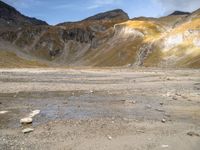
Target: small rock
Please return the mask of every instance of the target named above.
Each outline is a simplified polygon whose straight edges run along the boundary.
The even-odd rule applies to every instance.
[[[138,130],[135,132],[144,133],[146,132],[143,130]]]
[[[179,100],[175,97],[171,98],[174,100]]]
[[[32,118],[40,113],[40,110],[35,110],[33,111],[29,114],[29,117]]]
[[[125,100],[124,103],[127,104],[136,104],[136,101],[129,100]]]
[[[171,93],[169,92],[167,92],[166,96],[169,97],[171,96]]]
[[[153,107],[150,105],[146,105],[147,110],[148,109],[151,109]]]
[[[181,96],[181,94],[179,93],[175,93],[176,96]]]
[[[161,145],[162,148],[168,148],[170,146],[168,145]]]
[[[26,118],[22,118],[20,121],[21,124],[31,124],[33,120],[32,118],[28,117]]]
[[[1,102],[0,102],[1,105],[3,103]]]
[[[166,119],[162,119],[161,122],[164,123],[166,122]]]
[[[112,137],[109,135],[106,137],[110,140],[112,140]]]
[[[4,114],[8,113],[8,111],[0,111],[0,114]]]
[[[156,111],[161,112],[165,112],[165,110],[161,109],[155,109]]]
[[[94,91],[92,90],[90,90],[90,93],[94,93]]]
[[[188,132],[187,135],[191,136],[195,136],[200,137],[200,134],[196,133],[191,131],[192,132]]]
[[[160,105],[163,106],[165,104],[162,102],[160,102]]]
[[[24,133],[24,134],[29,133],[34,131],[35,130],[31,128],[27,128],[21,131]]]

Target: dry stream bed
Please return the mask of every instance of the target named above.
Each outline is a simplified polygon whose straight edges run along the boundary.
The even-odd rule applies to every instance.
[[[177,150],[200,150],[200,70],[173,70],[151,69],[142,69],[138,70],[130,69],[87,69],[83,70],[79,69],[0,69],[0,149],[43,149],[96,150],[117,150],[158,150],[162,149]],[[41,110],[38,114],[33,117],[32,124],[23,125],[19,121],[35,110]],[[26,134],[22,133],[22,130],[27,128],[35,129],[31,132]]]

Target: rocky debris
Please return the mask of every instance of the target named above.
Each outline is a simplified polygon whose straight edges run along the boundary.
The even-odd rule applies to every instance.
[[[20,121],[21,124],[31,124],[33,120],[32,118],[28,117],[26,118],[22,118]]]
[[[186,134],[190,136],[195,136],[200,137],[200,134],[199,134],[195,132],[191,131]]]
[[[32,128],[25,128],[27,129],[23,129],[22,131],[24,134],[29,133],[34,131],[34,129]]]
[[[0,114],[4,114],[8,113],[8,111],[0,111]]]

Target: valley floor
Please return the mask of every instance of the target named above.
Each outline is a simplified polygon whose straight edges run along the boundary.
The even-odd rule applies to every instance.
[[[151,69],[140,69],[136,70],[132,69],[68,69],[0,69],[0,149],[43,149],[90,150],[158,150],[164,149],[173,150],[199,150],[200,144],[200,70],[173,70]],[[33,123],[29,125],[21,125],[20,120],[29,114],[34,110],[40,110],[40,113],[33,118]],[[27,127],[34,128],[33,132],[25,134],[21,131]]]

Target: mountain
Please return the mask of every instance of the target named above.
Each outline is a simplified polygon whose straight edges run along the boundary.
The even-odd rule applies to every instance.
[[[46,25],[48,24],[44,21],[39,20],[35,18],[31,18],[24,15],[23,15],[14,8],[5,3],[1,1],[0,2],[0,27],[11,27],[16,26],[33,25]]]
[[[179,15],[189,15],[191,13],[187,12],[177,11],[174,11],[173,13],[168,16]]]
[[[89,17],[85,19],[84,18],[84,22],[86,20],[106,20],[104,19],[111,20],[115,19],[120,20],[128,20],[129,18],[128,14],[123,11],[124,10],[118,9],[114,9],[116,10],[108,11],[109,12],[100,13],[96,15]]]
[[[200,68],[200,34],[199,30],[200,14],[199,10],[189,14],[184,13],[174,13],[174,15],[165,16],[160,18],[149,18],[143,17],[135,18],[130,20],[128,16],[124,11],[118,9],[95,15],[78,22],[65,22],[54,26],[30,24],[25,26],[23,25],[11,29],[0,31],[0,59],[0,67],[5,61],[8,67],[13,59],[13,54],[20,59],[31,61],[29,64],[36,64],[35,62],[49,66],[103,66],[130,66],[161,67],[181,67]],[[21,21],[14,23],[19,25]],[[8,18],[13,18],[11,14]],[[22,66],[21,62],[18,66]]]

